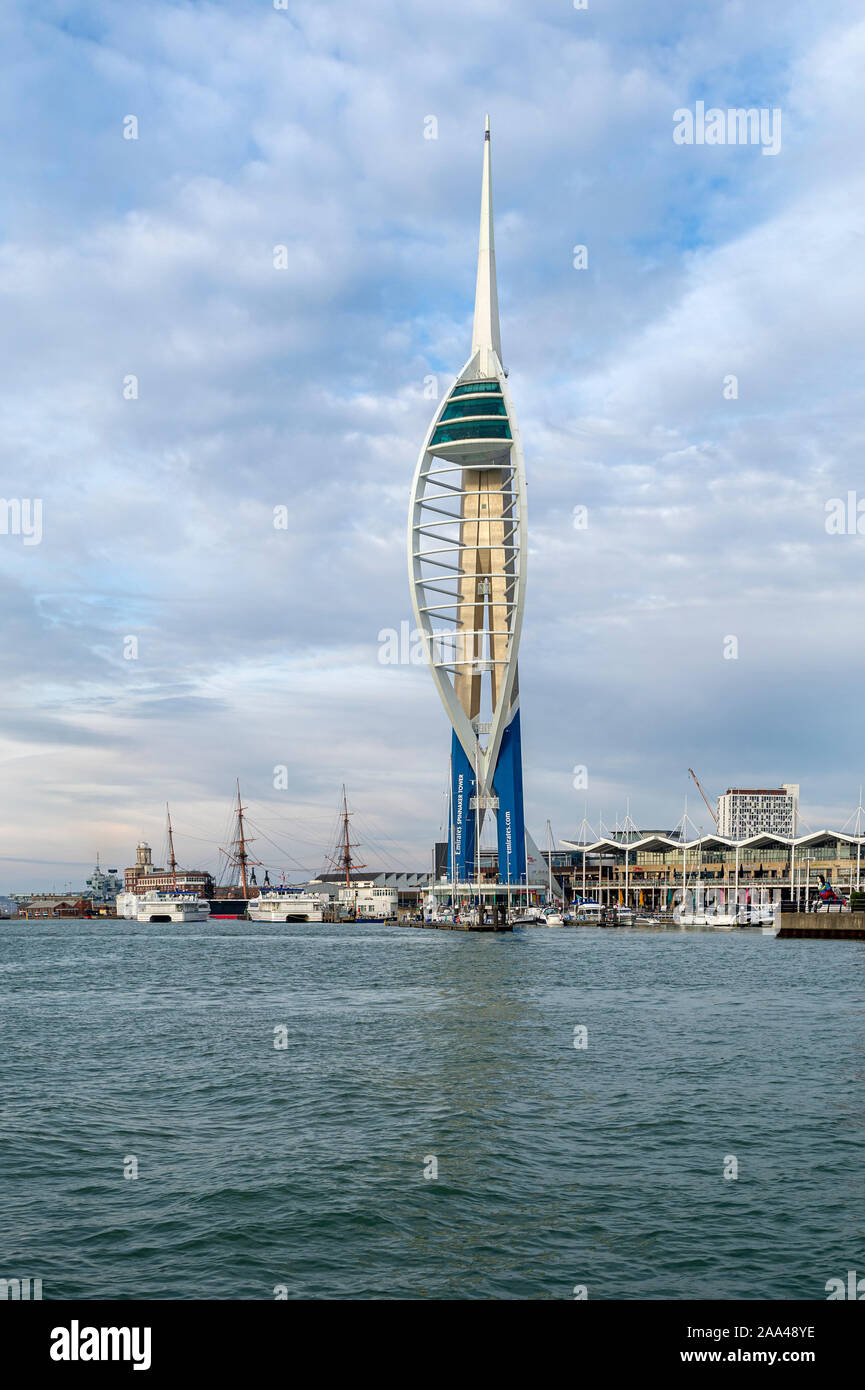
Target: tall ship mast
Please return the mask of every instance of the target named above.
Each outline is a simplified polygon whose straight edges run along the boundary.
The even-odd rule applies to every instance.
[[[351,887],[351,870],[367,867],[352,858],[351,850],[360,846],[360,842],[354,842],[350,840],[350,818],[352,813],[348,812],[346,788],[343,783],[342,792],[342,811],[340,815],[343,825],[341,842],[338,854],[329,857],[331,864],[345,872],[345,884],[347,888]]]
[[[175,854],[173,836],[173,830],[168,803],[166,803],[169,855],[169,867],[171,871],[172,879],[172,886],[176,891],[177,885],[177,862]]]
[[[247,873],[247,867],[261,863],[252,858],[247,851],[247,845],[253,842],[246,837],[243,815],[246,809],[242,804],[238,778],[237,783],[237,802],[236,806],[237,820],[237,834],[230,850],[222,850],[230,862],[238,866],[242,896],[245,901],[250,895],[250,886]]]

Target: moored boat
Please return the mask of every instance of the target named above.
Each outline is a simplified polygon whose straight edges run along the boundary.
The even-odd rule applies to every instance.
[[[575,909],[576,922],[580,924],[591,924],[596,925],[600,923],[603,915],[603,910],[600,904],[592,900],[586,900],[580,902]]]
[[[329,899],[326,894],[312,893],[300,887],[285,886],[281,887],[262,889],[257,898],[250,899],[247,905],[248,920],[260,922],[322,922]]]
[[[149,890],[142,894],[126,893],[118,894],[116,904],[117,917],[148,923],[177,923],[206,921],[211,913],[208,900],[199,898],[196,892]]]
[[[546,925],[546,917],[539,909],[528,907],[511,915],[510,921],[512,925],[523,926],[535,926]]]
[[[673,913],[674,922],[681,927],[703,926],[721,930],[729,930],[734,928],[739,924],[735,913],[729,915],[723,913],[698,910],[691,911],[679,910]]]

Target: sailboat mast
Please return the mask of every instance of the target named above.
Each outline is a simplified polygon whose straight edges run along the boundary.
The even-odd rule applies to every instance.
[[[683,890],[682,897],[682,904],[683,910],[687,910],[687,796],[685,799],[685,808],[682,821],[683,876],[682,885]]]
[[[173,838],[173,831],[168,802],[166,804],[169,850],[169,866],[171,870],[171,874],[172,888],[176,890],[177,886],[177,877],[176,873],[177,865],[175,854]]]
[[[548,898],[551,903],[552,901],[552,859],[553,845],[550,819],[547,820],[548,842]]]
[[[479,760],[479,738],[476,734],[475,753],[475,814],[476,836],[476,861],[477,895],[478,909],[480,914],[481,896],[481,857],[480,834],[481,825],[480,820],[480,783]],[[483,917],[479,916],[479,923]]]

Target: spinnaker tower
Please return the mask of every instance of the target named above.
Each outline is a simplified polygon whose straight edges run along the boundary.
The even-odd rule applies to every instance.
[[[502,362],[494,242],[489,121],[487,117],[484,144],[478,262],[471,352],[455,383],[438,406],[420,451],[412,488],[408,528],[408,564],[414,614],[436,685],[452,726],[448,869],[450,884],[479,880],[480,834],[487,813],[496,816],[499,883],[526,883],[526,850],[517,657],[524,606],[526,574],[526,480],[520,436]]]

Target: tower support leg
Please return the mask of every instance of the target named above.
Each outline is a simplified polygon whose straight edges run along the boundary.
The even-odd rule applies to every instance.
[[[455,731],[452,735],[452,760],[451,823],[449,828],[448,875],[451,884],[472,882],[476,875],[475,811],[469,806],[476,787],[475,771],[465,753]]]
[[[495,794],[498,798],[497,823],[499,882],[508,882],[517,887],[523,882],[526,871],[525,821],[524,816],[520,716],[518,709],[502,738],[493,780]]]

